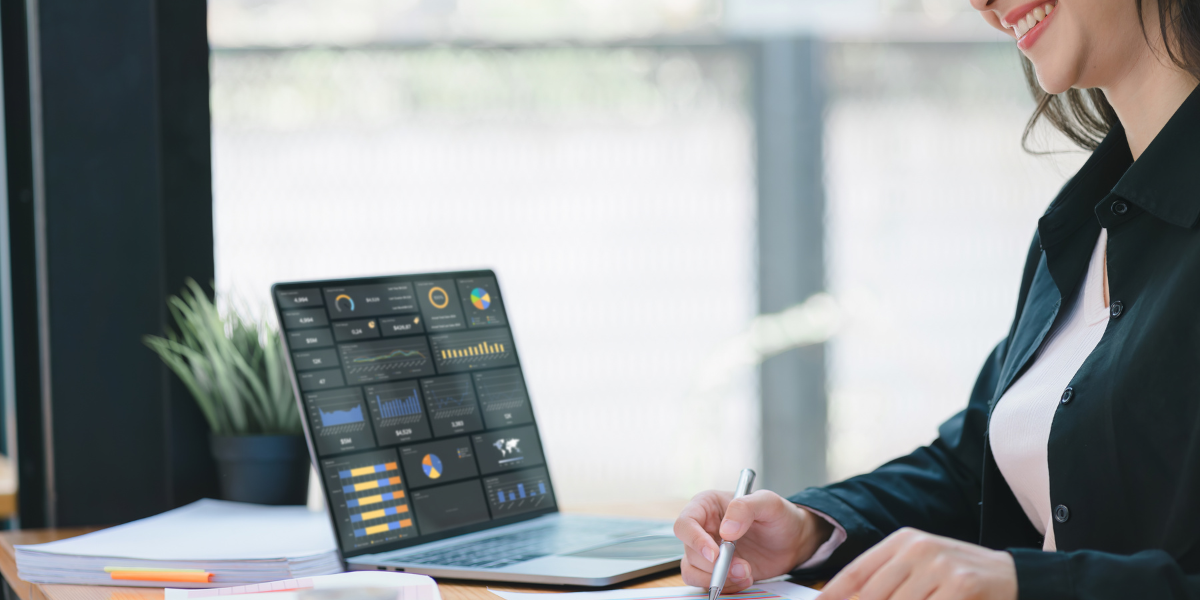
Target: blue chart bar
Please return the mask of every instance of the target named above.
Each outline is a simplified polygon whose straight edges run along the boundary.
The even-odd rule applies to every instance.
[[[411,395],[405,398],[398,398],[386,401],[383,401],[379,395],[376,396],[382,418],[387,418],[421,414],[421,404],[414,389]]]
[[[525,498],[526,496],[525,489],[523,483],[518,483],[517,486],[518,491],[520,498]]]
[[[543,495],[547,493],[546,492],[545,484],[539,481],[538,486],[539,490],[539,494]]]
[[[401,522],[394,521],[388,523],[370,527],[373,531],[369,534],[373,534],[388,530],[397,530],[401,528]],[[356,537],[362,537],[368,535],[367,528],[355,529],[354,533]],[[386,530],[382,528],[386,526]],[[379,529],[378,532],[374,530]]]
[[[322,409],[318,408],[322,426],[327,427],[363,422],[363,416],[361,406],[356,406],[346,410],[335,410],[327,412]]]

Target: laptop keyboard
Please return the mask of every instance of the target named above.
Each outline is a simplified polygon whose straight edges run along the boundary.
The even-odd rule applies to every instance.
[[[564,523],[506,534],[391,559],[385,562],[472,568],[496,569],[574,549],[580,549],[648,529],[645,522],[607,521],[587,522]]]

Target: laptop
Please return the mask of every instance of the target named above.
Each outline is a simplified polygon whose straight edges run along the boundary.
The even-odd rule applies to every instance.
[[[419,573],[439,577],[515,582],[603,586],[677,567],[684,551],[667,522],[561,513],[496,273],[485,270],[275,284],[271,290],[310,453],[317,471],[343,559],[350,570],[384,570]]]

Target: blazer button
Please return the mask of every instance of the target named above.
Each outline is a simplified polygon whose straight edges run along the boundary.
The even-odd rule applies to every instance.
[[[1114,215],[1121,216],[1127,213],[1129,209],[1128,205],[1125,201],[1117,200],[1110,207],[1111,211]]]
[[[1073,387],[1066,387],[1061,396],[1060,400],[1062,404],[1066,404],[1070,402],[1073,396]]]
[[[1110,308],[1110,314],[1112,319],[1118,318],[1122,315],[1123,311],[1123,303],[1119,300],[1111,303]]]
[[[1069,508],[1061,504],[1055,507],[1054,516],[1055,520],[1059,523],[1065,523],[1069,520],[1070,514]]]

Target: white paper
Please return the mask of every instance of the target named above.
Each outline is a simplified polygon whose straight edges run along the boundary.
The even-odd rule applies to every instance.
[[[171,561],[263,560],[307,557],[337,551],[330,521],[324,511],[312,512],[303,506],[266,506],[206,499],[162,514],[80,536],[44,544],[16,546],[17,550],[61,555]]]
[[[506,600],[548,600],[552,596],[572,600],[707,600],[708,591],[697,587],[663,587],[659,588],[626,589],[595,592],[582,592],[555,594],[513,592],[489,589],[494,594]],[[819,591],[788,582],[779,581],[757,584],[740,593],[721,595],[721,600],[813,600],[819,595]]]
[[[164,590],[165,600],[244,600],[252,598],[256,600],[293,600],[299,596],[296,590],[305,589],[370,588],[395,588],[399,591],[397,600],[440,600],[440,594],[434,580],[428,576],[404,573],[372,571],[357,571],[340,574],[292,579],[250,585],[204,589],[177,589],[169,588]]]

